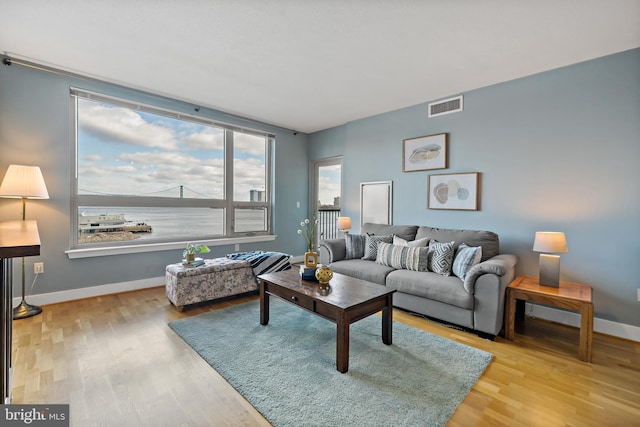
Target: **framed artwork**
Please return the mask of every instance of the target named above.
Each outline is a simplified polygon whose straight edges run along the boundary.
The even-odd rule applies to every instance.
[[[360,198],[361,226],[366,223],[387,224],[392,225],[392,181],[383,181],[381,182],[366,182],[360,184]]]
[[[479,173],[440,174],[428,176],[428,194],[427,198],[428,202],[428,209],[470,210],[478,210],[478,189]]]
[[[443,169],[447,168],[447,133],[438,134],[419,137],[406,139],[403,140],[403,172],[408,172],[426,170]]]

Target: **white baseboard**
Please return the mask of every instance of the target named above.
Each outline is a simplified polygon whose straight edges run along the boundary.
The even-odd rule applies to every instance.
[[[575,327],[580,327],[580,315],[575,312],[571,312],[534,304],[526,303],[525,315],[547,320]],[[609,320],[597,318],[594,318],[594,332],[598,332],[604,334],[634,341],[640,342],[640,327],[611,321]]]
[[[164,285],[165,279],[163,275],[153,278],[89,287],[50,293],[27,296],[27,302],[36,305],[44,305],[69,301],[86,298],[155,287]],[[549,307],[527,303],[525,312],[527,316],[535,317],[575,327],[580,327],[580,317],[579,313],[564,311]],[[640,327],[620,323],[594,317],[594,331],[604,334],[634,341],[640,342]],[[21,297],[14,297],[12,306],[16,306],[21,302]]]
[[[145,279],[140,280],[95,286],[63,291],[28,296],[26,300],[28,303],[41,306],[44,305],[70,301],[80,299],[136,290],[154,287],[163,286],[165,282],[165,276]],[[22,297],[13,297],[14,307],[20,303]]]

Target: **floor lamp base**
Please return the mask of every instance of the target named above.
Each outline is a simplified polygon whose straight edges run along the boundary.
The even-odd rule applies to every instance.
[[[38,306],[28,304],[23,299],[19,306],[13,308],[13,319],[21,319],[31,317],[36,315],[42,312],[42,308]]]

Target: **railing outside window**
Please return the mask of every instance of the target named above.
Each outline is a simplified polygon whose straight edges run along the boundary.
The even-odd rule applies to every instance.
[[[318,239],[320,240],[340,238],[341,237],[336,223],[341,211],[339,207],[333,208],[328,208],[322,207],[317,211],[318,227]]]

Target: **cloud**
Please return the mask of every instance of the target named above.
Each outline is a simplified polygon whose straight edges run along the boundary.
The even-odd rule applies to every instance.
[[[265,156],[265,148],[266,150],[265,138],[263,137],[240,133],[234,133],[234,149],[239,152],[249,154],[255,156]]]
[[[224,129],[143,113],[125,108],[87,100],[79,100],[79,147],[87,154],[81,157],[78,165],[80,194],[102,194],[165,197],[179,197],[179,190],[181,185],[186,197],[204,197],[220,199],[224,197]],[[236,159],[234,163],[235,194],[243,200],[248,200],[249,190],[265,188],[265,169],[266,141],[264,137],[234,133],[234,148]],[[82,139],[83,134],[94,138]]]
[[[80,131],[84,131],[106,143],[119,143],[158,148],[165,150],[177,150],[179,146],[174,130],[167,125],[159,123],[150,123],[146,121],[135,111],[121,107],[109,107],[95,102],[80,100],[81,108],[78,117],[78,126]]]

